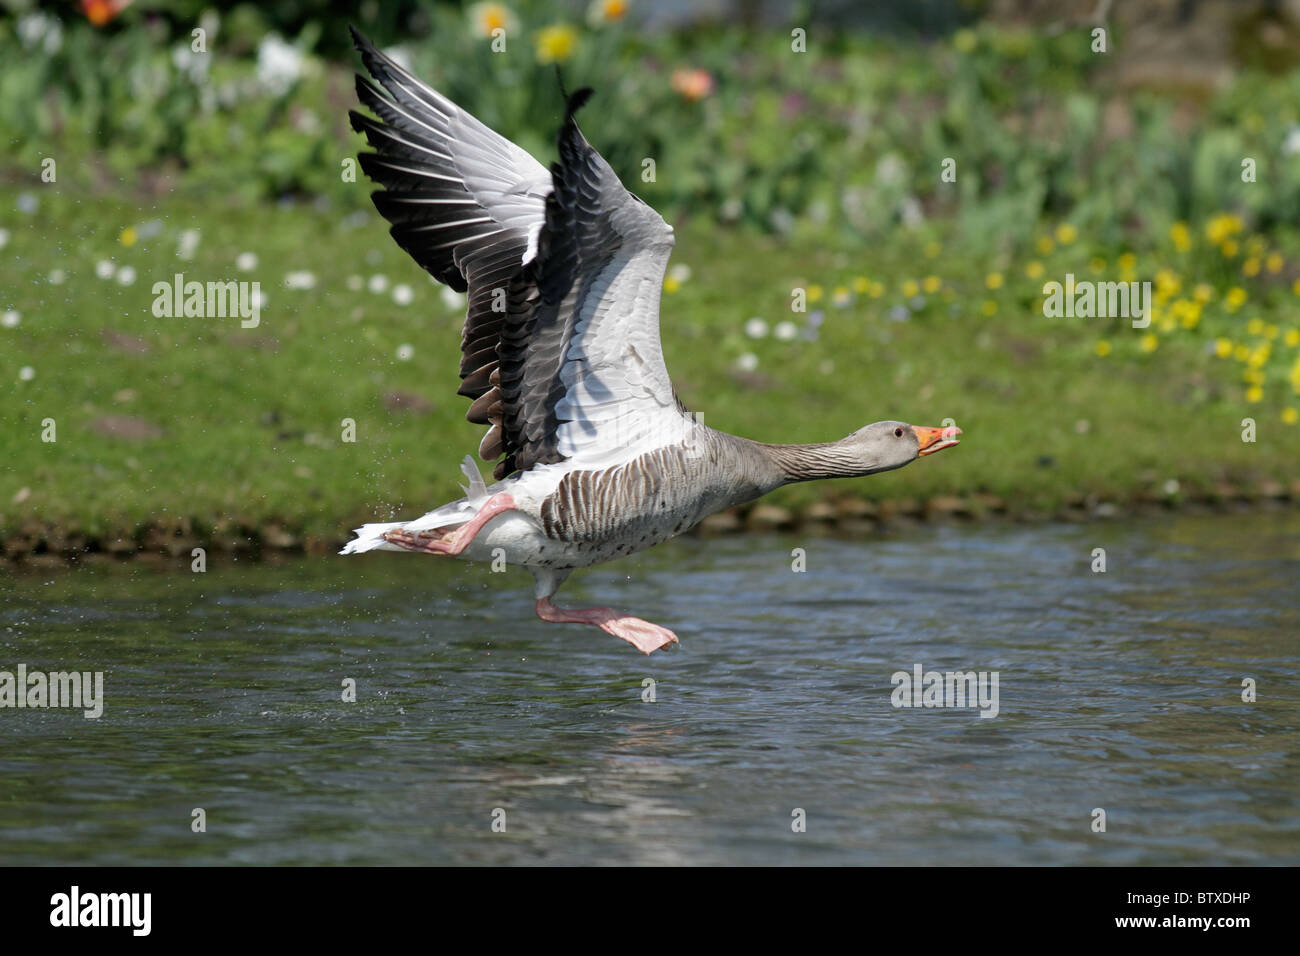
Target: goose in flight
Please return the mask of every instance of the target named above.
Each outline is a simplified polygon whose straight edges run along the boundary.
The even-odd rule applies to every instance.
[[[674,232],[655,211],[629,192],[580,131],[574,116],[592,92],[586,88],[568,96],[555,161],[548,171],[523,149],[497,134],[379,51],[354,29],[354,40],[372,80],[357,75],[357,94],[373,117],[350,111],[351,123],[375,151],[359,156],[363,171],[383,188],[371,197],[399,246],[436,279],[467,295],[468,310],[461,343],[459,394],[471,400],[467,420],[488,427],[477,453],[494,466],[494,483],[486,486],[471,456],[464,458],[465,496],[411,521],[363,525],[341,553],[400,550],[525,566],[535,577],[536,614],[545,621],[595,625],[648,654],[678,640],[671,630],[609,608],[563,609],[550,601],[570,572],[662,543],[716,512],[757,498],[787,483],[882,473],[957,444],[958,428],[919,427],[892,420],[869,424],[837,442],[795,445],[764,444],[708,428],[688,413],[674,392],[660,347],[659,303]]]

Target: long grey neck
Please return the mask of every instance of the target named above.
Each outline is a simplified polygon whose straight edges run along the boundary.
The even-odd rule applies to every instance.
[[[858,477],[873,473],[871,468],[864,466],[860,450],[847,448],[845,440],[835,442],[808,444],[758,444],[763,453],[775,466],[781,478],[781,484],[833,478]]]
[[[765,444],[714,430],[715,441],[721,446],[719,460],[727,462],[727,468],[748,479],[759,496],[789,483],[822,479],[860,476],[872,473],[873,469],[864,465],[860,449],[851,448],[845,439],[835,442],[811,444]]]

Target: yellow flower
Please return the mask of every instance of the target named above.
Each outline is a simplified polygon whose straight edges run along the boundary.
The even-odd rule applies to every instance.
[[[1151,333],[1146,333],[1139,341],[1140,350],[1146,353],[1152,352],[1158,347],[1159,341],[1157,336]]]
[[[484,2],[472,5],[467,12],[474,34],[484,38],[491,38],[496,30],[504,30],[508,36],[516,29],[517,21],[512,11],[503,4],[494,2]]]
[[[1300,278],[1297,278],[1292,285],[1292,290],[1294,294],[1300,296]]]
[[[137,235],[134,229],[130,227],[126,227],[120,232],[119,240],[122,245],[129,247],[135,244],[137,240]]]
[[[1041,262],[1034,260],[1026,264],[1025,269],[1026,276],[1032,279],[1036,279],[1042,276],[1044,272],[1044,268]]]
[[[664,279],[663,288],[666,293],[672,294],[678,291],[681,286],[680,280],[672,276],[668,276]]]
[[[1289,347],[1294,347],[1300,344],[1300,329],[1290,328],[1285,332],[1283,339],[1284,343]]]
[[[1158,292],[1162,294],[1166,299],[1175,294],[1181,289],[1181,282],[1175,273],[1168,269],[1161,269],[1156,273],[1155,280]]]
[[[1215,340],[1215,354],[1220,358],[1228,358],[1232,353],[1233,346],[1230,340],[1220,337]]]
[[[1187,252],[1191,245],[1190,231],[1187,224],[1181,220],[1173,224],[1170,229],[1170,237],[1176,249],[1180,252]]]
[[[1195,286],[1194,293],[1195,300],[1202,305],[1207,304],[1213,299],[1213,287],[1206,283],[1200,283]]]
[[[860,276],[853,279],[852,284],[853,291],[859,294],[866,294],[870,287],[870,281],[865,277]]]
[[[565,24],[555,24],[539,30],[535,38],[535,49],[538,62],[543,64],[564,62],[572,56],[577,46],[577,32],[571,27]]]
[[[1093,257],[1090,261],[1089,265],[1091,272],[1100,274],[1105,271],[1106,265],[1106,260],[1100,257]]]
[[[996,314],[997,310],[997,303],[992,300],[986,300],[981,307],[982,314],[990,317]]]
[[[594,0],[589,7],[587,18],[590,25],[595,26],[620,20],[627,14],[629,4],[626,0]]]
[[[1076,227],[1069,223],[1062,223],[1055,229],[1055,237],[1058,243],[1062,245],[1068,245],[1074,242],[1078,236],[1078,231]]]
[[[1265,267],[1270,274],[1275,274],[1281,271],[1284,265],[1284,261],[1281,254],[1275,252],[1269,254],[1265,262]]]
[[[884,284],[878,281],[871,282],[868,294],[873,298],[878,299],[882,297],[885,292],[885,288]]]
[[[1248,277],[1253,277],[1258,275],[1261,267],[1261,264],[1258,258],[1252,257],[1243,262],[1242,273]]]
[[[1220,244],[1221,252],[1225,258],[1234,258],[1238,252],[1238,244],[1235,240],[1229,239]]]
[[[839,308],[846,308],[852,303],[852,297],[848,288],[844,286],[837,286],[832,293],[832,301],[835,306]]]
[[[1231,287],[1225,296],[1224,301],[1225,309],[1230,313],[1234,312],[1242,306],[1247,300],[1248,296],[1245,290],[1238,286]]]
[[[1236,344],[1233,349],[1233,356],[1236,361],[1245,362],[1250,356],[1250,348],[1244,344]]]
[[[924,253],[927,258],[935,258],[939,256],[942,251],[942,245],[936,241],[929,241],[924,248]]]
[[[1112,349],[1111,344],[1105,340],[1099,340],[1095,346],[1095,352],[1099,357],[1104,357],[1110,354]]]
[[[1133,271],[1136,267],[1137,260],[1135,255],[1131,252],[1127,252],[1118,257],[1117,263],[1122,271],[1129,272]]]
[[[1055,244],[1051,237],[1045,235],[1039,237],[1036,241],[1036,247],[1039,253],[1043,255],[1049,255],[1055,248]]]
[[[1276,339],[1280,330],[1278,325],[1270,323],[1264,326],[1263,334],[1265,338],[1271,341]]]
[[[985,281],[986,287],[991,290],[995,290],[1001,288],[1004,281],[1003,275],[998,272],[994,272],[987,275]]]
[[[920,290],[919,284],[915,280],[907,279],[901,285],[901,292],[906,298],[911,298],[919,294]]]
[[[1262,385],[1264,381],[1265,377],[1264,373],[1258,369],[1252,368],[1247,368],[1243,373],[1242,379],[1249,384],[1254,385]]]
[[[1289,425],[1293,425],[1300,421],[1300,411],[1293,407],[1287,407],[1281,414],[1281,418],[1284,423]]]
[[[1263,397],[1263,390],[1258,386],[1251,386],[1246,393],[1246,398],[1248,402],[1257,403],[1261,401]]]
[[[1265,325],[1262,319],[1258,317],[1254,317],[1247,322],[1247,330],[1248,334],[1255,336],[1262,334]]]
[[[941,281],[938,276],[930,275],[925,277],[922,283],[923,290],[928,294],[933,294],[938,291],[941,286]]]
[[[1267,361],[1271,353],[1271,348],[1266,343],[1252,350],[1246,363],[1252,368],[1261,368]]]
[[[821,300],[824,295],[824,288],[818,284],[811,284],[807,290],[807,298],[810,303],[815,303]]]
[[[1209,240],[1217,245],[1222,244],[1232,236],[1240,233],[1244,227],[1242,220],[1237,215],[1224,213],[1211,218],[1206,227],[1206,235]]]

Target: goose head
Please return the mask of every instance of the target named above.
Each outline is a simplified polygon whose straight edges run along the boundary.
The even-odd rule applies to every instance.
[[[963,433],[957,426],[938,427],[914,426],[900,421],[882,421],[868,425],[849,436],[845,443],[851,445],[871,473],[899,468],[917,459],[959,444],[956,436]]]

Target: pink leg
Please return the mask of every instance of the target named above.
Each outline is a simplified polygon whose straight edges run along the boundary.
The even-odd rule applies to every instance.
[[[409,550],[450,555],[457,555],[464,551],[484,525],[501,513],[516,509],[516,505],[511,495],[503,493],[491,496],[471,520],[448,535],[440,538],[429,538],[426,531],[416,534],[399,530],[386,532],[382,537],[386,540]]]
[[[677,636],[670,630],[641,619],[624,615],[610,608],[570,609],[559,608],[552,604],[549,598],[542,598],[535,603],[538,617],[545,621],[559,623],[578,623],[598,626],[608,633],[625,640],[647,655],[656,650],[678,642]]]

